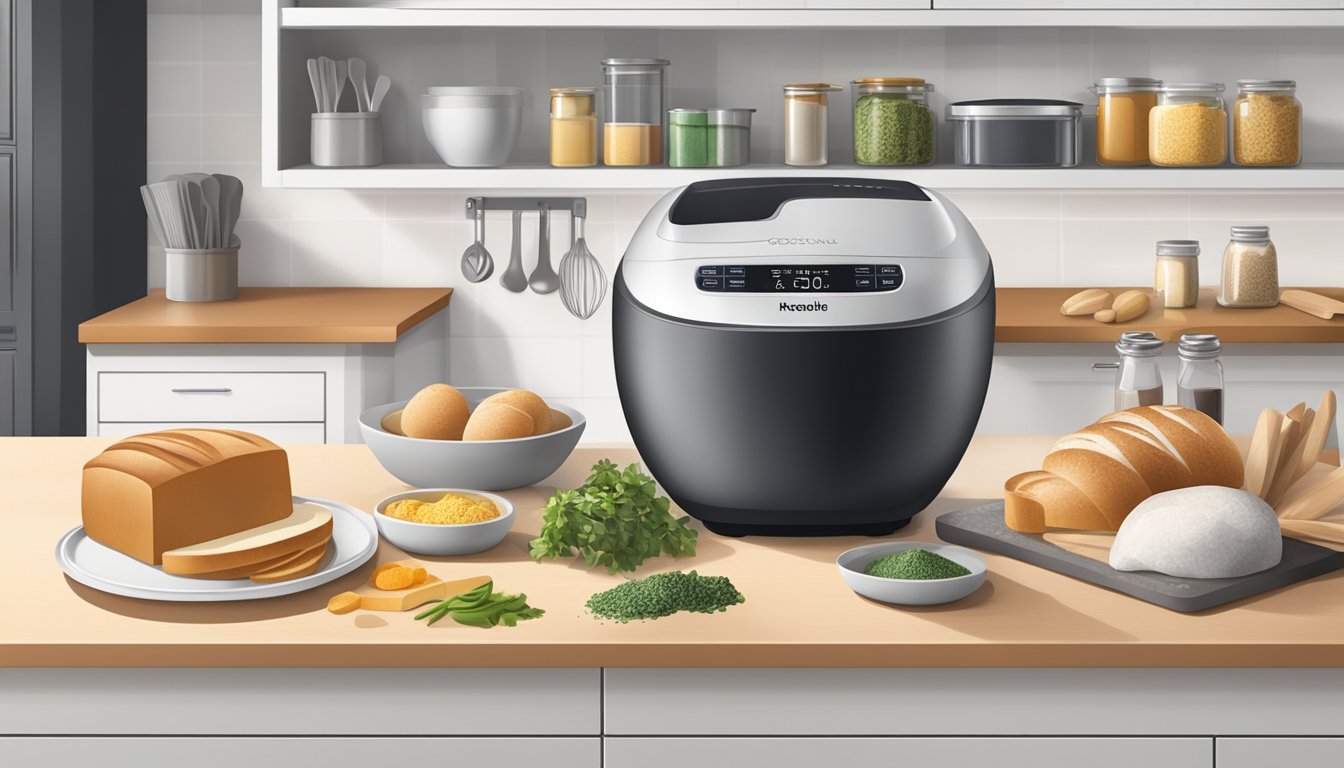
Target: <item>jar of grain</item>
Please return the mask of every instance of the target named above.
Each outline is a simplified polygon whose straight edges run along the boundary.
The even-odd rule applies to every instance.
[[[1232,226],[1231,231],[1231,240],[1224,253],[1222,278],[1217,302],[1220,306],[1239,308],[1270,307],[1278,303],[1279,291],[1276,248],[1270,239],[1268,226]]]
[[[1199,292],[1198,261],[1200,246],[1197,240],[1163,240],[1156,243],[1156,262],[1154,284],[1156,296],[1164,308],[1190,308],[1196,306]]]
[[[1157,93],[1162,84],[1160,80],[1139,77],[1099,78],[1090,90],[1098,96],[1096,135],[1097,140],[1096,161],[1102,166],[1136,166],[1149,164],[1149,113],[1157,102]]]
[[[827,129],[829,93],[843,90],[838,85],[819,83],[785,85],[783,89],[785,104],[784,129],[784,163],[794,166],[825,166],[828,162],[828,133]]]
[[[935,119],[928,103],[928,95],[935,87],[919,78],[866,78],[852,81],[853,101],[853,146],[855,161],[863,165],[895,166],[931,164],[934,160]]]
[[[1162,166],[1214,166],[1222,164],[1226,158],[1227,135],[1226,128],[1227,116],[1221,94],[1224,90],[1223,83],[1189,82],[1185,83],[1165,83],[1158,92],[1156,106],[1149,112],[1149,156],[1152,164]]]
[[[661,165],[663,161],[665,104],[666,100],[665,74],[669,61],[661,59],[625,59],[609,58],[602,61],[606,104],[603,149],[603,163],[609,166],[636,166]]]
[[[550,88],[550,164],[555,167],[586,167],[596,165],[598,137],[597,124],[597,89],[592,87]]]
[[[1243,166],[1292,166],[1301,163],[1302,127],[1302,107],[1295,95],[1296,83],[1290,80],[1238,80],[1238,94],[1232,108],[1233,162]]]

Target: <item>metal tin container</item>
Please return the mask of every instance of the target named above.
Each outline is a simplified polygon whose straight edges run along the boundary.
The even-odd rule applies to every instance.
[[[365,167],[381,165],[383,158],[383,134],[381,113],[340,112],[336,113],[315,113],[311,115],[310,153],[312,165],[324,167]]]
[[[236,298],[238,285],[238,261],[239,245],[230,248],[220,249],[165,249],[166,258],[165,273],[165,297],[170,300],[188,302],[203,302],[229,300]]]
[[[672,167],[722,167],[742,165],[749,162],[751,114],[756,110],[749,108],[679,109],[668,110],[668,165]]]
[[[1042,99],[989,99],[958,102],[948,106],[947,117],[953,128],[955,164],[967,166],[1051,167],[1073,167],[1079,163],[1079,139],[1082,105],[1076,102]]]
[[[744,165],[750,162],[750,138],[752,115],[756,110],[752,108],[718,108],[708,110],[709,137],[708,142],[709,165],[715,167],[727,167]]]

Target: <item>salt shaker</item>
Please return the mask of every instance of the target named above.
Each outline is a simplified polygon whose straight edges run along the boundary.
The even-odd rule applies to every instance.
[[[1115,347],[1121,358],[1118,363],[1100,363],[1092,365],[1095,370],[1116,369],[1114,403],[1116,411],[1142,406],[1162,405],[1164,397],[1163,383],[1157,360],[1165,343],[1152,332],[1124,332]]]
[[[1224,396],[1224,379],[1223,368],[1219,359],[1221,348],[1219,337],[1212,334],[1183,334],[1178,345],[1179,364],[1177,388],[1177,401],[1179,405],[1201,411],[1219,423],[1223,424]]]

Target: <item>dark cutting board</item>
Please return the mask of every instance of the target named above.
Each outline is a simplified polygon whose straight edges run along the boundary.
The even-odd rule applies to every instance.
[[[1178,612],[1193,612],[1218,606],[1312,578],[1344,567],[1344,553],[1284,536],[1282,561],[1273,568],[1243,577],[1222,579],[1191,579],[1171,577],[1152,572],[1124,572],[1115,570],[1105,563],[1071,552],[1036,535],[1015,532],[1004,525],[1004,503],[999,501],[972,508],[944,514],[936,519],[936,532],[944,541],[1003,555],[1125,594]]]

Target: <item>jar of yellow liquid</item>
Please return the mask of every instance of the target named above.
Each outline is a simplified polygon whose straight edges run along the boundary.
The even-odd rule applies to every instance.
[[[1091,90],[1098,96],[1098,108],[1096,128],[1096,157],[1098,164],[1106,166],[1132,166],[1149,164],[1149,113],[1157,103],[1157,94],[1162,84],[1160,80],[1138,77],[1102,78],[1096,81]]]
[[[550,164],[555,167],[587,167],[596,165],[598,157],[597,103],[597,87],[563,87],[550,89]]]

